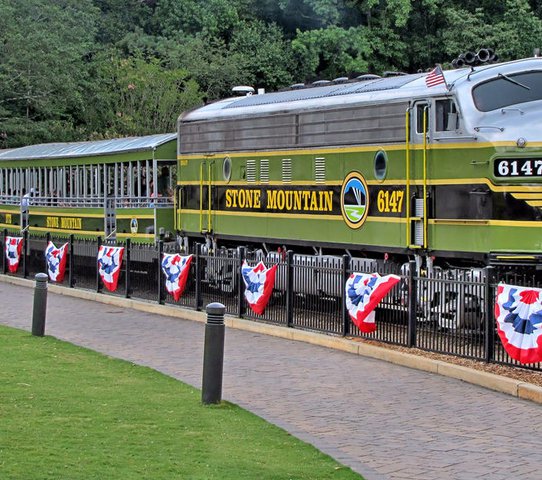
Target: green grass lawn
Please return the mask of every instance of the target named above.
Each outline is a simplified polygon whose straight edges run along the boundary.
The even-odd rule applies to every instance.
[[[48,479],[121,480],[144,479],[251,479],[361,479],[358,475],[317,450],[274,426],[232,404],[202,406],[200,391],[150,369],[124,362],[47,337],[32,337],[29,333],[0,326],[0,479],[43,480]]]

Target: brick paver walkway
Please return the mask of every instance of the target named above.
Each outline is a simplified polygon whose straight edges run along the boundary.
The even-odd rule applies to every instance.
[[[308,442],[364,475],[368,479],[542,479],[542,406],[448,378],[317,346],[227,328],[226,335],[223,398],[247,409]],[[199,388],[201,384],[204,324],[135,311],[49,293],[46,334],[113,356],[151,367]],[[0,323],[30,330],[33,291],[29,288],[0,283]]]

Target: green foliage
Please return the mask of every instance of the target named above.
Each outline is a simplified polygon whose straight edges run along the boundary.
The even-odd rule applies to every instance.
[[[94,93],[95,100],[100,105],[100,109],[91,113],[95,116],[105,113],[106,118],[101,121],[109,120],[108,131],[117,135],[142,135],[163,132],[175,132],[176,120],[181,112],[201,103],[201,96],[197,83],[189,78],[186,71],[182,69],[163,69],[157,59],[146,60],[135,57],[121,59],[111,51],[109,61],[99,61],[97,74],[99,81],[94,84],[101,86]]]
[[[415,71],[431,68],[436,63],[447,64],[460,53],[485,47],[493,48],[503,61],[531,55],[534,48],[542,48],[542,1],[534,0],[344,0],[0,0],[0,147],[12,147],[29,143],[151,133],[172,129],[179,110],[229,95],[234,85],[248,84],[271,91],[295,82],[367,72],[380,74],[387,70]],[[138,87],[127,91],[130,82]]]
[[[373,51],[367,37],[368,29],[363,27],[357,28],[352,27],[348,30],[337,27],[330,27],[326,29],[314,30],[298,33],[296,37],[292,42],[292,47],[297,63],[297,69],[301,79],[310,79],[316,73],[323,78],[332,79],[353,72],[366,72],[369,65],[369,59]]]
[[[246,74],[245,83],[263,87],[274,90],[292,82],[292,56],[290,46],[283,38],[281,30],[275,24],[267,25],[261,21],[253,21],[251,22],[242,22],[233,35],[230,44],[229,50],[235,54],[239,61],[240,71]]]
[[[85,59],[93,45],[98,13],[91,0],[66,0],[51,2],[47,0],[0,0],[1,21],[0,36],[0,99],[4,114],[0,128],[7,136],[8,146],[14,146],[22,143],[22,139],[17,139],[15,126],[31,121],[39,124],[45,122],[66,122],[77,126],[80,112],[85,102],[85,94],[81,87],[87,75]],[[38,133],[36,140],[45,139]]]
[[[201,392],[155,371],[78,348],[49,337],[33,337],[28,333],[0,326],[0,354],[3,362],[0,371],[0,415],[2,422],[0,433],[0,478],[57,480],[148,479],[158,480],[185,479],[229,480],[278,479],[360,479],[359,475],[276,427],[234,405],[225,403],[208,407],[201,404]]]

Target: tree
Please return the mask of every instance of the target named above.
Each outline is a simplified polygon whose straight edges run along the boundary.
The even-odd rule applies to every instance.
[[[100,111],[89,112],[89,116],[100,119],[95,124],[102,129],[94,132],[94,136],[142,135],[175,131],[177,117],[184,111],[202,103],[202,99],[197,83],[189,79],[186,71],[181,69],[164,69],[158,59],[148,59],[134,58],[124,59],[110,51],[108,61],[100,61],[96,73],[101,82],[95,82],[102,87],[93,93],[92,104],[100,106]]]
[[[229,47],[230,54],[235,56],[246,79],[246,83],[267,89],[274,90],[292,82],[292,55],[289,43],[284,40],[282,31],[274,24],[268,25],[261,21],[248,22],[244,21],[238,27],[233,34]]]
[[[0,0],[0,28],[0,94],[1,118],[0,131],[4,132],[6,146],[20,145],[28,135],[23,133],[35,130],[35,139],[39,141],[49,141],[48,129],[52,128],[58,140],[72,138],[85,100],[85,94],[81,86],[87,75],[87,65],[86,58],[93,48],[93,38],[99,13],[90,0]]]

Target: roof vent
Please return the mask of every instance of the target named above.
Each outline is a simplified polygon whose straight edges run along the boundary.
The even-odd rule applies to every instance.
[[[339,77],[334,79],[331,81],[335,84],[338,84],[347,83],[349,79],[348,77]]]
[[[316,87],[321,86],[325,86],[331,84],[331,81],[329,80],[317,80],[312,83],[312,85]]]
[[[403,76],[408,74],[404,72],[392,71],[386,71],[382,73],[384,78],[399,76]]]
[[[290,86],[291,91],[292,90],[296,90],[300,89],[305,88],[305,84],[303,83],[297,83]]]
[[[378,79],[382,78],[378,75],[372,74],[364,74],[357,77],[355,78],[359,81],[365,81]]]
[[[249,96],[254,94],[255,92],[254,88],[250,86],[236,86],[232,88],[232,93],[236,96]]]

